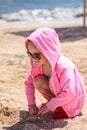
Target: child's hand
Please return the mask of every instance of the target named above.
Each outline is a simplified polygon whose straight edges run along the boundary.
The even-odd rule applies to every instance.
[[[30,114],[33,115],[37,115],[38,111],[38,109],[36,105],[34,103],[33,105],[29,105],[29,109],[28,109]]]
[[[36,115],[41,116],[45,115],[45,114],[50,112],[50,110],[46,107],[48,106],[44,106],[38,110],[38,114]]]

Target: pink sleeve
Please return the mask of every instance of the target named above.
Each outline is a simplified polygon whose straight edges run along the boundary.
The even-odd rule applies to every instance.
[[[70,68],[66,68],[61,72],[60,77],[60,85],[62,90],[60,94],[59,94],[54,98],[53,98],[47,103],[47,107],[52,111],[53,111],[58,107],[66,105],[66,104],[69,105],[69,104],[71,105],[73,104],[69,103],[75,100],[77,101],[79,98],[80,95],[81,97],[80,92],[83,86],[80,75],[79,74],[76,69],[77,68],[72,68],[68,69]]]
[[[37,75],[41,74],[42,70],[42,67],[41,66],[37,66],[36,67],[35,62],[32,61],[32,58],[30,62],[31,62],[31,70],[27,77],[25,81],[25,89],[28,102],[28,106],[29,105],[37,103],[35,101],[35,89],[33,85],[33,80]]]
[[[33,84],[33,77],[31,72],[30,72],[25,81],[25,89],[28,102],[28,105],[35,104],[35,95],[34,97],[35,93],[35,90]]]

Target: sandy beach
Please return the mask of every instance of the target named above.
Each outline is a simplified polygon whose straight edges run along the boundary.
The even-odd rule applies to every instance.
[[[31,24],[27,25],[23,24],[19,25],[0,25],[0,77],[0,130],[87,130],[87,95],[86,98],[86,103],[80,115],[74,118],[70,119],[53,120],[53,119],[45,117],[41,118],[34,116],[33,117],[29,115],[27,108],[27,101],[25,93],[24,82],[25,79],[30,69],[29,60],[29,58],[27,57],[25,48],[24,43],[26,37],[35,29],[39,27],[43,27],[46,26],[55,28],[57,32],[59,35],[61,43],[62,53],[73,61],[76,65],[83,78],[85,84],[86,92],[87,90],[87,28],[83,28],[81,24],[76,23],[72,23],[68,24],[69,23],[63,24],[64,23],[60,24]],[[37,102],[38,106],[41,102],[45,102],[45,100],[36,90]]]

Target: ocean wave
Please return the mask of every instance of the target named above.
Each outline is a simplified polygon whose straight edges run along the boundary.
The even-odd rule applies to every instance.
[[[83,13],[83,8],[81,7],[77,8],[70,8],[72,9],[68,8],[62,8],[46,9],[41,9],[25,10],[21,10],[17,12],[11,13],[0,15],[0,24],[13,23],[20,22],[25,23],[29,22],[27,23],[33,23],[37,22],[35,23],[41,22],[39,23],[47,22],[51,22],[55,21],[53,22],[63,21],[65,20],[66,21],[68,17],[68,21],[69,19],[72,20],[74,18],[78,18],[78,16],[81,17]]]

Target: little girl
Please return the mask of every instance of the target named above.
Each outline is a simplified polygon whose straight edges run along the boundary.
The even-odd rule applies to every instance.
[[[39,29],[38,29],[34,32],[26,39],[25,44],[28,56],[30,57],[31,69],[25,81],[25,86],[28,103],[29,111],[30,114],[33,115],[41,116],[50,112],[54,112],[56,114],[53,114],[53,118],[57,119],[64,118],[74,117],[80,113],[84,105],[85,101],[85,90],[83,82],[79,73],[75,65],[67,58],[61,54],[61,50],[60,43],[58,36],[54,29],[48,28],[41,28]],[[42,106],[40,108],[36,106],[35,97],[35,89],[36,89],[47,99],[47,103],[46,103]]]

